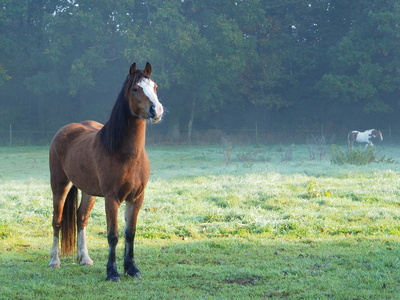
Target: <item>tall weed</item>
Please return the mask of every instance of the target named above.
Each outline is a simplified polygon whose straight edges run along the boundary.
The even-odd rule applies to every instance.
[[[307,143],[310,159],[311,160],[321,160],[326,159],[326,152],[327,154],[326,145],[326,140],[325,136],[321,135],[323,136],[312,136],[312,138],[311,139],[307,139]]]
[[[222,138],[223,150],[224,160],[226,165],[230,165],[231,163],[233,150],[233,146],[231,140],[228,138],[223,136]]]

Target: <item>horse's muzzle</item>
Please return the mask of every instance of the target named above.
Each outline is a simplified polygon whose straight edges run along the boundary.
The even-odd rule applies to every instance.
[[[162,117],[163,112],[163,108],[162,105],[158,105],[157,108],[155,105],[151,105],[149,109],[149,113],[148,114],[150,119],[155,123],[160,121]]]
[[[149,114],[150,118],[154,118],[156,114],[155,107],[154,105],[151,105],[149,110]]]

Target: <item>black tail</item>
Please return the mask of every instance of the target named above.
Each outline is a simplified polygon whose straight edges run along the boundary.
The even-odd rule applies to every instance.
[[[61,228],[61,254],[67,256],[71,254],[75,251],[76,243],[77,229],[77,225],[76,221],[77,215],[78,192],[77,187],[73,186],[68,193],[63,210]]]

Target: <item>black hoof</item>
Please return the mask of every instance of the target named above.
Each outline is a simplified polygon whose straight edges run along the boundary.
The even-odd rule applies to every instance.
[[[114,277],[107,277],[106,279],[107,281],[116,282],[120,282],[120,277],[118,276]]]
[[[108,268],[107,271],[107,276],[106,280],[109,281],[116,282],[120,282],[120,276],[116,269],[117,268]]]
[[[143,277],[141,275],[140,272],[132,273],[127,272],[126,274],[131,277],[136,277],[140,279]]]
[[[117,272],[113,272],[110,274],[108,274],[106,280],[109,281],[116,282],[120,282],[120,276]]]
[[[107,277],[106,279],[107,281],[120,282],[121,280],[117,270],[117,265],[114,263],[109,263],[111,262],[107,263]]]
[[[142,278],[142,277],[138,268],[133,264],[131,265],[127,268],[126,269],[125,271],[127,275],[133,277]]]

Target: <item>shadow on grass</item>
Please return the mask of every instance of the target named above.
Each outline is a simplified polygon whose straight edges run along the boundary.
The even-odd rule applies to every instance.
[[[48,249],[44,249],[41,244],[14,245],[0,250],[0,283],[2,287],[2,299],[50,299],[63,298],[88,299],[97,298],[178,299],[251,299],[275,298],[304,299],[367,299],[392,299],[398,297],[400,282],[400,237],[378,238],[345,237],[328,240],[295,240],[273,239],[261,240],[257,237],[241,238],[232,237],[197,240],[138,240],[136,250],[136,260],[144,279],[131,278],[123,275],[120,283],[105,282],[105,266],[107,258],[107,246],[96,241],[89,246],[95,265],[91,267],[83,267],[76,265],[73,258],[63,258],[61,269],[48,269]],[[118,248],[120,273],[122,273],[122,242]]]

